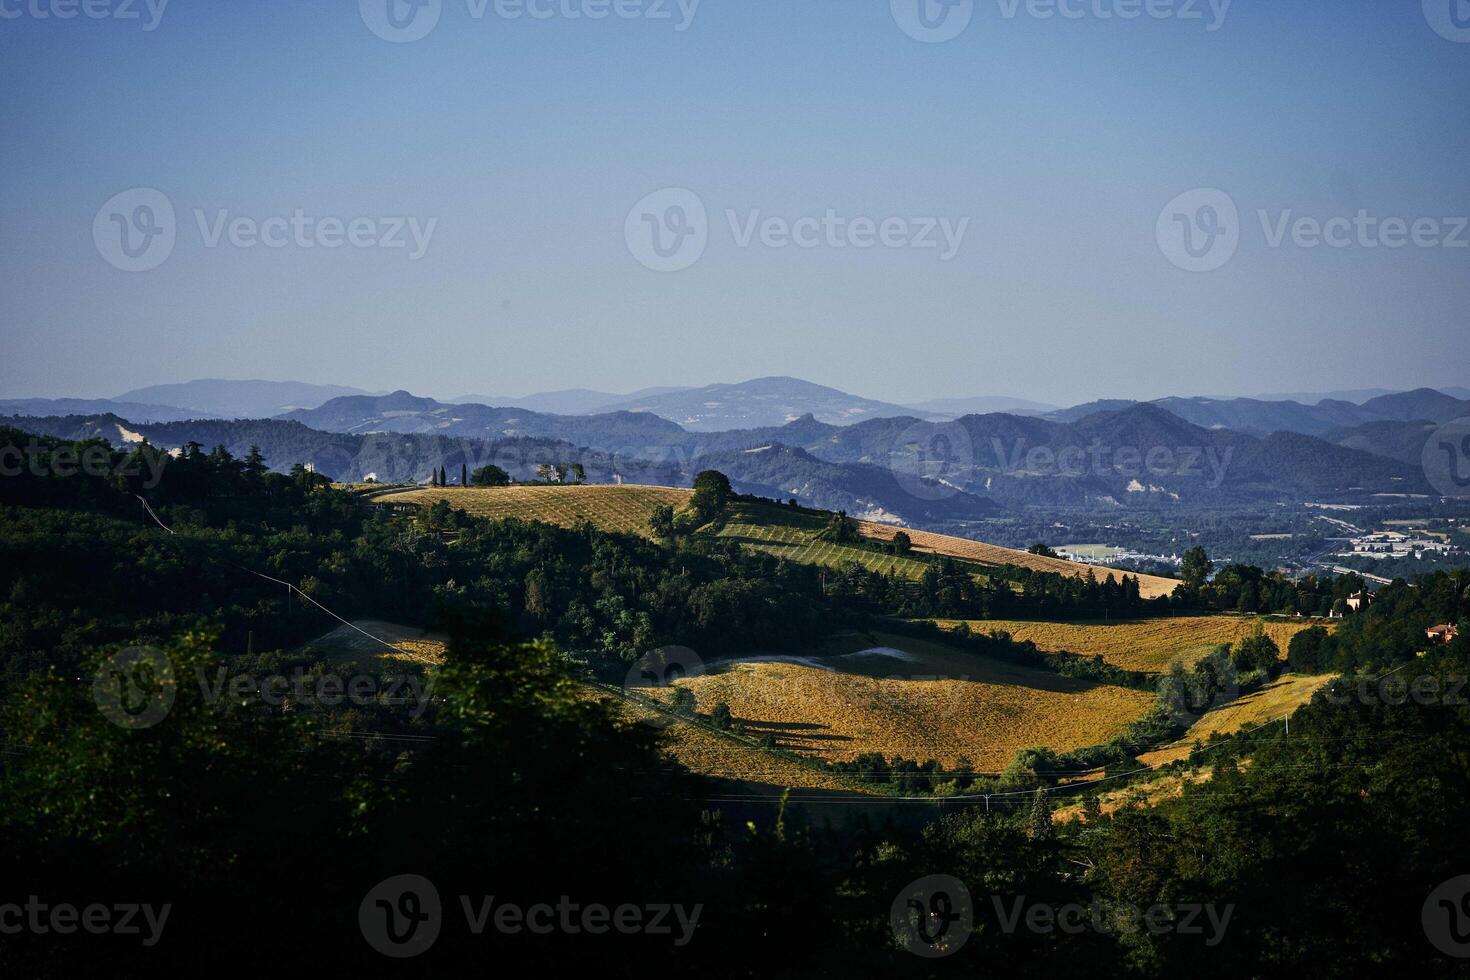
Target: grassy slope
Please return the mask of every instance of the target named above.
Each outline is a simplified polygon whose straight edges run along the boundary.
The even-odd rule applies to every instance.
[[[656,506],[667,503],[677,510],[687,506],[692,490],[624,485],[584,485],[580,486],[519,486],[500,488],[423,488],[378,496],[376,502],[429,504],[441,498],[469,513],[494,519],[517,517],[570,526],[583,518],[606,530],[648,534],[647,521]],[[824,519],[776,505],[737,503],[720,533],[746,545],[799,561],[833,566],[852,559],[878,571],[896,570],[901,576],[918,577],[925,565],[920,561],[881,554],[870,550],[817,540]],[[1071,575],[1108,574],[1108,569],[1035,556],[1020,551],[929,532],[907,530],[917,551],[943,555],[987,566],[1008,564]],[[1167,594],[1178,582],[1153,576],[1138,576],[1144,596]],[[890,541],[899,527],[860,521],[857,526],[863,535],[879,541]]]
[[[1282,719],[1310,700],[1316,692],[1336,675],[1306,675],[1286,674],[1262,688],[1207,713],[1177,742],[1138,757],[1147,765],[1158,766],[1187,757],[1196,742],[1203,742],[1212,734],[1229,734]]]
[[[708,674],[677,682],[693,691],[702,713],[723,701],[752,734],[774,736],[777,745],[831,761],[848,760],[870,751],[925,761],[932,757],[952,767],[964,756],[980,771],[999,771],[1009,762],[1018,748],[1040,744],[1064,751],[1105,741],[1154,704],[1150,693],[1085,682],[973,655],[925,641],[880,634],[873,638],[881,646],[901,650],[912,659],[850,653],[816,655],[807,663],[785,658],[726,661],[710,665]]]
[[[1136,621],[1067,623],[1009,620],[967,620],[971,631],[984,632],[1003,630],[1019,640],[1034,642],[1039,649],[1050,652],[1060,651],[1103,656],[1106,662],[1127,670],[1166,671],[1175,659],[1190,664],[1222,643],[1236,643],[1250,635],[1258,621],[1284,654],[1293,635],[1316,624],[1312,622],[1223,615],[1157,618]],[[948,628],[959,624],[959,620],[941,620],[939,624]]]
[[[429,505],[443,498],[453,507],[473,515],[492,519],[517,518],[542,521],[569,528],[584,519],[604,530],[648,535],[648,521],[657,505],[669,504],[677,510],[687,505],[692,491],[675,488],[607,485],[582,485],[578,486],[516,486],[496,488],[431,487],[390,494],[377,498],[379,503],[410,503]]]
[[[906,530],[916,549],[968,560],[984,565],[1010,564],[1047,572],[1085,577],[1090,571],[1100,579],[1125,574],[1107,568],[1034,555],[1024,552],[962,538],[864,521],[858,522],[861,533],[878,540],[890,540],[898,530]],[[1141,595],[1147,599],[1170,594],[1179,583],[1174,579],[1128,572],[1139,579]]]

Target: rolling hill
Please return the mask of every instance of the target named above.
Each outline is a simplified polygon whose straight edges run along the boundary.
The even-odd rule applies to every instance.
[[[513,517],[570,526],[583,518],[602,528],[649,535],[647,520],[660,503],[683,507],[693,492],[679,488],[647,486],[527,486],[498,488],[433,487],[387,493],[376,498],[379,503],[409,503],[425,505],[441,499],[472,514],[498,519]],[[738,501],[718,533],[739,540],[743,545],[800,561],[832,566],[851,559],[886,572],[891,566],[903,574],[919,574],[923,568],[914,560],[912,569],[885,553],[831,542],[822,533],[826,520],[821,516],[772,504]],[[1078,577],[1124,574],[1110,569],[1045,557],[957,537],[910,530],[915,552],[949,557],[983,566],[1011,565]],[[1178,584],[1177,580],[1128,572],[1139,579],[1142,596],[1168,595]],[[897,529],[886,524],[858,521],[859,533],[879,543],[891,540]]]

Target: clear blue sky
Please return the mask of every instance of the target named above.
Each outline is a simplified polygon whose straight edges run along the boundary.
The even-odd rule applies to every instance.
[[[1470,382],[1470,248],[1270,247],[1257,216],[1447,218],[1470,215],[1470,46],[1437,35],[1416,0],[1236,0],[1213,32],[1208,0],[1198,0],[1204,20],[1098,18],[1121,0],[1072,0],[1083,18],[1005,16],[1010,0],[975,0],[970,25],[953,40],[926,44],[903,32],[887,0],[702,0],[686,30],[673,0],[670,19],[505,18],[445,0],[436,27],[420,41],[391,44],[372,33],[357,2],[169,2],[154,30],[143,0],[139,20],[36,17],[53,0],[0,0],[0,53],[0,263],[0,395],[108,396],[136,386],[205,376],[291,378],[447,396],[584,386],[610,390],[791,374],[889,400],[998,393],[1066,404],[1094,398]],[[804,217],[970,219],[960,250],[947,262],[933,249],[740,246],[725,212],[745,222],[755,210],[793,222]],[[260,222],[300,210],[310,218],[438,219],[423,255],[387,248],[207,247],[194,211]],[[623,228],[634,202],[667,186],[692,189],[709,210],[708,249],[684,271],[650,272],[631,253]],[[167,260],[147,273],[114,269],[94,243],[93,220],[111,196],[136,186],[159,189],[177,211],[177,241]],[[1238,251],[1214,272],[1184,272],[1164,255],[1154,229],[1166,202],[1192,188],[1221,188],[1240,210]],[[578,10],[598,0],[555,0]]]

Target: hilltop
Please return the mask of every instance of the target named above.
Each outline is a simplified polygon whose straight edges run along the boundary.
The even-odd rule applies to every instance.
[[[1138,578],[1144,599],[1169,594],[1179,584],[1176,580],[1056,559],[953,536],[907,529],[913,544],[913,559],[828,540],[823,535],[829,516],[821,512],[744,499],[737,501],[716,533],[739,541],[746,546],[802,562],[832,566],[851,560],[880,571],[895,570],[907,577],[917,577],[924,567],[918,559],[929,555],[947,557],[983,567],[1012,566],[1084,578],[1091,574],[1100,579],[1126,574]],[[425,505],[441,499],[476,516],[536,520],[568,527],[586,519],[601,529],[649,535],[648,520],[660,504],[686,507],[693,491],[674,487],[589,485],[577,486],[552,485],[491,488],[431,487],[386,493],[375,498],[381,504],[406,503]],[[861,537],[877,543],[891,542],[899,528],[867,521],[856,521]]]

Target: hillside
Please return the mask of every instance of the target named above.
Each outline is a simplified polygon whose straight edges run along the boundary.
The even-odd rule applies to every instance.
[[[431,487],[385,494],[376,498],[379,503],[409,503],[425,505],[441,498],[468,513],[498,519],[516,517],[568,526],[584,518],[602,528],[648,535],[647,521],[658,504],[684,505],[693,491],[670,487],[585,485],[581,486],[526,486],[499,488]],[[885,572],[890,568],[915,576],[923,571],[921,563],[825,540],[822,534],[826,519],[777,505],[737,502],[719,533],[753,548],[797,560],[832,566],[851,559]],[[1012,565],[1077,577],[1134,574],[1051,558],[952,536],[907,529],[918,553],[941,555],[986,566]],[[1170,594],[1177,585],[1177,580],[1137,574],[1144,598]],[[899,529],[885,524],[857,521],[859,533],[878,542],[890,542]]]
[[[675,682],[693,692],[702,713],[719,703],[727,703],[735,719],[756,737],[769,737],[780,747],[829,761],[845,761],[870,752],[919,760],[935,759],[952,768],[967,758],[977,771],[999,772],[1020,748],[1041,744],[1061,751],[1104,742],[1154,705],[1151,693],[1096,684],[964,653],[936,643],[877,633],[875,646],[854,640],[846,653],[815,653],[810,657],[751,656],[709,664],[704,675]],[[655,692],[672,701],[670,689]]]
[[[1187,666],[1220,645],[1237,643],[1251,635],[1258,624],[1284,654],[1293,636],[1317,623],[1257,617],[1216,615],[1212,616],[1186,616],[1111,622],[1044,622],[1021,620],[966,620],[972,632],[1007,631],[1017,640],[1033,642],[1042,651],[1102,656],[1106,662],[1126,670],[1157,672],[1167,670],[1176,659]],[[951,629],[961,621],[940,620],[941,625]]]
[[[1149,766],[1158,766],[1187,757],[1197,743],[1205,742],[1213,734],[1231,734],[1286,718],[1312,699],[1316,692],[1332,680],[1335,675],[1308,675],[1285,674],[1261,688],[1207,713],[1196,722],[1183,737],[1171,744],[1139,756],[1140,761]]]
[[[900,529],[909,535],[916,550],[975,562],[982,565],[1014,565],[1035,570],[1085,578],[1090,573],[1101,579],[1127,575],[1139,579],[1141,595],[1147,599],[1171,594],[1180,582],[1174,579],[1117,570],[1042,556],[958,537],[908,529],[901,529],[882,524],[859,521],[859,531],[865,536],[881,541],[890,541]]]

